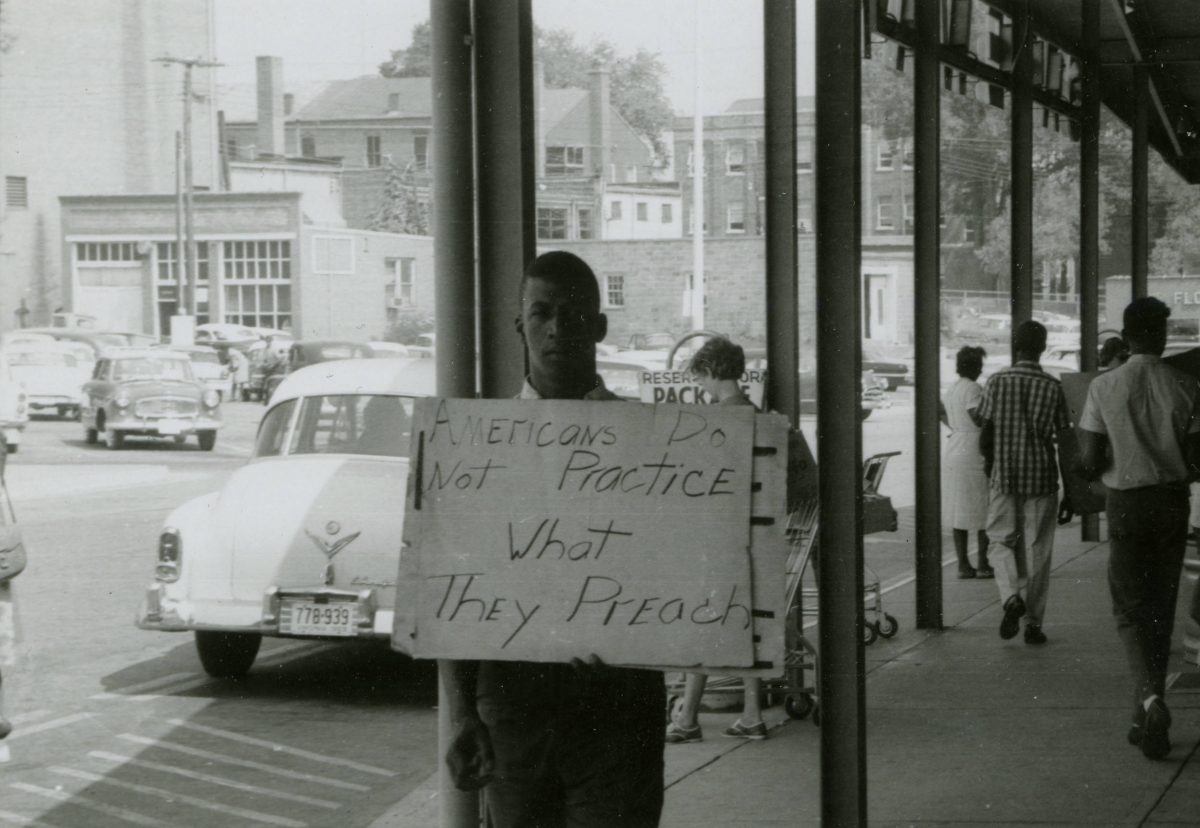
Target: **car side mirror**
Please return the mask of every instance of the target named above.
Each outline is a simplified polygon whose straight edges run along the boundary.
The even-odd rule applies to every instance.
[[[5,475],[5,470],[8,457],[8,447],[7,440],[1,431],[0,434],[0,482],[3,482]]]

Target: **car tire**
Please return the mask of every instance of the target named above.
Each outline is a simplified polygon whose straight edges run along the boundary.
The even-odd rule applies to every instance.
[[[181,435],[173,435],[173,442],[176,444],[182,444],[186,442],[186,435],[179,434]]]
[[[217,434],[215,430],[197,431],[197,436],[199,443],[200,449],[204,451],[212,451],[216,444]]]
[[[240,398],[242,402],[249,402],[251,398],[250,390],[243,388],[240,391]]]
[[[85,443],[93,445],[98,442],[98,431],[94,428],[87,427],[85,430]]]
[[[124,433],[111,429],[105,429],[105,440],[107,447],[111,450],[119,450],[123,448],[124,444]]]
[[[869,417],[871,413],[871,409],[860,408],[859,417],[860,421],[865,421]]]
[[[198,656],[206,673],[215,678],[241,678],[247,674],[254,662],[261,644],[262,636],[258,634],[199,630],[194,633]]]
[[[18,453],[19,449],[19,443],[8,442],[7,445],[7,454],[14,454]]]

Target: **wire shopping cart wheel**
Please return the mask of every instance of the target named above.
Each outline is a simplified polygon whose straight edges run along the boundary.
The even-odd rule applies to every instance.
[[[802,720],[806,718],[814,711],[816,706],[811,694],[807,693],[790,694],[785,697],[784,702],[784,709],[788,716],[793,719]]]
[[[897,632],[899,628],[898,622],[893,616],[885,613],[882,620],[876,621],[875,625],[878,635],[886,639],[892,638]]]
[[[861,624],[861,628],[864,646],[868,646],[874,643],[877,639],[879,634],[874,625],[863,621]]]

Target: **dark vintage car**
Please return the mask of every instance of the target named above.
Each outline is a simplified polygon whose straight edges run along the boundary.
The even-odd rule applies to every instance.
[[[287,352],[286,361],[275,368],[265,375],[263,382],[262,401],[267,404],[275,390],[287,374],[310,365],[337,360],[374,358],[374,352],[364,343],[335,340],[306,340],[292,343]]]
[[[864,346],[862,353],[862,368],[864,372],[870,372],[880,379],[886,381],[886,390],[895,391],[899,386],[913,384],[908,365],[897,359],[890,359],[883,353],[869,346]]]
[[[209,451],[215,446],[218,431],[222,425],[219,394],[196,381],[187,354],[161,349],[128,349],[106,350],[97,362],[92,378],[83,387],[81,417],[87,442],[95,444],[102,435],[109,449],[121,449],[127,436],[169,437],[182,444],[190,435],[195,435],[202,450]]]

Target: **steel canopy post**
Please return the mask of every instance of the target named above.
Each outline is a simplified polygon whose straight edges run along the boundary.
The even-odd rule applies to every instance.
[[[916,331],[915,364],[915,460],[917,469],[940,470],[939,372],[940,358],[940,240],[939,236],[940,168],[940,34],[939,3],[916,3],[917,46],[914,52],[914,178],[915,233],[914,244],[914,326]],[[943,627],[941,493],[939,473],[916,475],[916,624],[919,629],[939,629]]]
[[[840,827],[866,825],[866,786],[865,666],[861,625],[863,606],[863,565],[861,465],[861,429],[857,416],[861,362],[861,112],[860,107],[861,5],[843,0],[817,0],[815,20],[816,64],[818,72],[815,172],[817,214],[816,259],[817,280],[819,489],[820,507],[819,636],[821,660],[819,691],[822,708],[821,749],[821,824]]]
[[[481,393],[484,398],[512,397],[520,388],[524,377],[524,350],[512,324],[519,311],[519,287],[523,270],[535,251],[532,195],[534,167],[532,64],[532,17],[530,0],[489,0],[475,3],[477,160],[480,294],[480,357]]]
[[[796,231],[797,201],[795,182],[796,156],[796,0],[763,0],[766,158],[766,333],[768,366],[766,400],[772,409],[785,414],[794,428],[799,424],[799,395],[798,264]]]
[[[1131,298],[1142,298],[1148,294],[1149,217],[1148,196],[1148,129],[1151,101],[1148,67],[1139,64],[1133,68],[1132,176],[1131,199],[1132,220],[1131,237]]]
[[[1077,278],[1080,297],[1080,366],[1083,371],[1096,371],[1099,327],[1099,179],[1100,103],[1100,63],[1098,58],[1099,38],[1100,0],[1081,0],[1082,117],[1080,123],[1080,258]],[[1081,540],[1096,541],[1100,540],[1098,515],[1090,514],[1082,517]]]
[[[476,339],[476,301],[471,26],[471,0],[430,0],[432,67],[432,112],[433,132],[432,171],[436,328],[438,347],[435,353],[438,395],[449,397],[474,397],[476,389],[475,343]],[[443,683],[439,681],[437,764],[438,772],[440,823],[443,828],[473,828],[479,824],[479,794],[456,791],[444,761],[454,728]]]
[[[1019,323],[1032,319],[1033,281],[1033,104],[1032,90],[1033,46],[1028,0],[1022,0],[1014,9],[1013,21],[1016,57],[1012,72],[1011,152],[1011,239],[1010,256],[1011,282],[1010,286],[1012,327],[1014,333]]]

